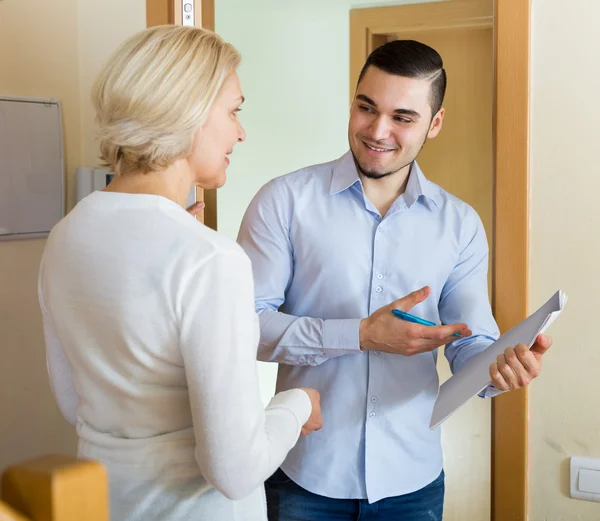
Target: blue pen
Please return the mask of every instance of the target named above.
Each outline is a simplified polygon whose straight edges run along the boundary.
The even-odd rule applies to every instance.
[[[428,326],[436,326],[435,323],[415,316],[398,309],[393,309],[392,312],[395,316],[401,319],[406,321],[423,325]],[[461,334],[456,333],[451,336],[453,336],[461,338]]]

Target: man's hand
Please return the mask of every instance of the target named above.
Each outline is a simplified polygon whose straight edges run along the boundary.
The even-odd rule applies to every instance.
[[[490,375],[495,388],[502,391],[507,391],[519,389],[525,387],[530,384],[532,380],[538,377],[541,372],[542,366],[542,357],[552,344],[552,338],[547,335],[539,335],[530,350],[525,344],[518,344],[515,348],[511,347],[507,348],[504,353],[497,357],[497,361],[490,365]]]
[[[430,295],[431,289],[427,286],[381,308],[362,321],[360,325],[360,345],[363,350],[373,350],[408,356],[430,351],[456,340],[455,333],[459,333],[462,337],[471,336],[471,332],[466,324],[456,324],[440,326],[425,326],[401,320],[392,314],[392,309],[399,309],[406,312],[410,311],[414,306],[423,301]]]

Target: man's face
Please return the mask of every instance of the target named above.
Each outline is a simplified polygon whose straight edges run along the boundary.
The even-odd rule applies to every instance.
[[[351,110],[348,132],[350,147],[360,171],[367,177],[378,178],[395,173],[411,163],[417,156],[426,140],[435,137],[441,129],[444,112],[443,108],[432,118],[430,99],[431,84],[428,80],[410,78],[389,74],[371,65],[367,70],[357,89]]]

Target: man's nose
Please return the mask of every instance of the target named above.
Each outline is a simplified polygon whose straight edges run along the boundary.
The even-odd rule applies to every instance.
[[[369,128],[369,137],[376,141],[384,140],[388,138],[390,134],[390,128],[389,124],[385,118],[379,115],[372,123]]]

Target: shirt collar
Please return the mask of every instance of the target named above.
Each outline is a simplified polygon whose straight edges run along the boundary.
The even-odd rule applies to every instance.
[[[353,156],[350,150],[334,163],[331,183],[330,188],[330,195],[333,195],[342,192],[350,187],[360,180]]]
[[[439,191],[434,184],[427,180],[416,161],[414,161],[411,168],[406,190],[404,195],[407,206],[410,207],[416,202],[421,195],[430,200],[439,208],[441,204],[441,199]],[[331,183],[330,188],[330,196],[339,193],[353,186],[357,182],[361,182],[358,173],[351,151],[348,151],[334,163]]]
[[[405,193],[404,195],[407,206],[410,207],[417,201],[420,196],[423,196],[427,199],[432,201],[438,209],[442,203],[440,193],[436,186],[427,179],[415,160],[411,166],[410,173]]]

